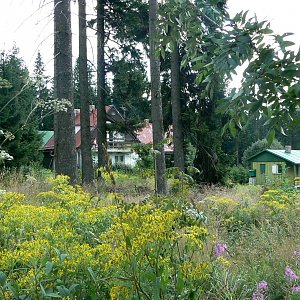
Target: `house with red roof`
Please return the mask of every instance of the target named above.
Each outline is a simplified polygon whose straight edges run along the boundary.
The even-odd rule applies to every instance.
[[[153,140],[153,135],[152,124],[146,119],[143,127],[135,132],[131,132],[125,130],[121,132],[114,129],[107,130],[107,152],[112,164],[112,165],[123,164],[131,166],[135,166],[139,156],[134,151],[132,145],[136,143],[152,144]],[[44,166],[48,168],[53,168],[54,164],[54,131],[48,131],[46,132],[42,132],[43,136],[43,142],[41,150],[44,152]],[[96,136],[97,124],[97,110],[94,106],[90,106],[90,114],[91,144],[93,161],[96,166],[97,162],[97,150],[98,148]],[[114,124],[125,124],[125,119],[114,105],[106,105],[107,128],[114,128]],[[77,156],[77,164],[80,169],[81,167],[81,138],[80,115],[80,109],[74,109],[75,137]],[[165,153],[172,153],[173,151],[172,145],[165,144]]]
[[[140,142],[144,144],[152,144],[153,142],[153,132],[152,123],[150,123],[148,119],[145,119],[144,122],[144,126],[136,132],[137,137],[139,141]],[[172,142],[168,142],[164,144],[164,148],[165,154],[172,154],[173,152],[173,144]],[[173,127],[171,126],[170,125],[166,133],[165,134],[165,139],[171,139],[173,136]]]
[[[107,131],[107,152],[112,163],[112,165],[123,164],[134,166],[138,158],[137,154],[132,150],[132,144],[141,142],[137,138],[136,134],[128,131],[120,132],[112,129]],[[43,141],[42,150],[44,154],[44,165],[49,168],[53,168],[54,164],[54,132],[42,132],[43,136]],[[97,160],[97,151],[98,147],[96,138],[97,118],[97,110],[94,106],[90,106],[90,114],[91,144],[93,161],[96,166]],[[80,169],[81,167],[81,139],[80,116],[80,109],[75,109],[74,112],[75,134],[75,138],[77,157],[77,164]],[[121,124],[126,122],[124,118],[114,105],[107,105],[106,108],[107,124],[108,128],[118,123]]]

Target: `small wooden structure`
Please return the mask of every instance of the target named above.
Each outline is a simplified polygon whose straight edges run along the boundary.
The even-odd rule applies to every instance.
[[[284,150],[279,150],[267,149],[261,152],[256,154],[248,159],[251,164],[252,169],[249,173],[250,176],[249,183],[255,184],[262,185],[269,183],[280,183],[285,179],[289,179],[293,184],[298,185],[300,183],[298,179],[300,175],[300,150],[291,150],[291,146],[286,146]]]

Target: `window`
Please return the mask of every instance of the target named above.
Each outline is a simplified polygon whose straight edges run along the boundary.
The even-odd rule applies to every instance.
[[[261,174],[265,174],[266,172],[266,165],[264,164],[260,164],[260,172]]]
[[[272,174],[282,174],[282,165],[280,164],[276,164],[272,165]]]
[[[124,163],[124,155],[116,155],[115,158],[115,163]]]

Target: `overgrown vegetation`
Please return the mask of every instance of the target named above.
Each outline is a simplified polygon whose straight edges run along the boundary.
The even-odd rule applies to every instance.
[[[141,182],[141,177],[136,175],[113,172],[105,177],[107,192],[99,194],[87,193],[78,186],[69,186],[67,177],[59,176],[54,179],[50,173],[39,172],[28,169],[26,177],[18,173],[1,176],[0,189],[1,236],[0,241],[0,282],[2,299],[209,299],[299,299],[299,278],[300,240],[299,236],[300,198],[297,190],[285,187],[264,189],[253,186],[237,186],[230,188],[195,186],[189,176],[174,176],[175,168],[170,174],[171,195],[167,197],[153,197],[153,191],[137,191],[137,184]],[[115,178],[115,193],[111,189],[111,175]],[[15,192],[17,179],[19,191],[23,190],[24,194]],[[143,188],[148,184],[143,179]]]

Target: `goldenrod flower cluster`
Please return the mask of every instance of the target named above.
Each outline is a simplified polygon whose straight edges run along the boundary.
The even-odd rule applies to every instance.
[[[190,225],[182,222],[182,211],[162,209],[150,203],[127,206],[120,203],[119,206],[98,207],[90,194],[86,193],[78,186],[74,187],[68,184],[68,177],[58,176],[51,181],[52,190],[38,194],[35,201],[17,193],[5,193],[0,195],[0,273],[0,294],[3,299],[47,299],[59,297],[65,299],[128,299],[141,293],[152,297],[154,284],[159,294],[169,295],[176,284],[179,274],[185,288],[181,287],[177,293],[184,295],[186,288],[201,289],[201,284],[207,276],[208,265],[200,261],[200,256],[207,233],[207,229],[194,224]]]

